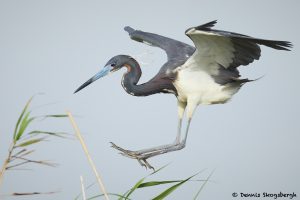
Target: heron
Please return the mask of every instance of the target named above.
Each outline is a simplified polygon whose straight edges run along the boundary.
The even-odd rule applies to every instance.
[[[178,123],[176,136],[173,142],[168,144],[135,151],[124,149],[111,142],[112,147],[120,151],[122,155],[135,159],[144,167],[154,169],[147,160],[152,157],[170,152],[181,150],[186,146],[190,124],[194,113],[198,105],[204,105],[223,104],[229,101],[239,90],[244,84],[255,80],[245,78],[241,78],[238,67],[247,65],[260,58],[261,50],[259,45],[263,45],[274,49],[291,51],[292,43],[288,41],[282,41],[262,39],[257,38],[233,32],[218,30],[213,28],[217,21],[215,20],[199,26],[189,28],[184,32],[192,41],[196,47],[167,37],[152,33],[134,29],[128,26],[123,29],[128,32],[131,39],[152,46],[160,48],[166,52],[167,60],[155,76],[147,82],[140,84],[139,81],[142,74],[141,68],[138,62],[132,57],[128,55],[118,55],[113,57],[107,62],[102,70],[97,73],[78,88],[74,93],[79,91],[100,78],[117,71],[124,67],[127,69],[122,78],[121,82],[122,86],[127,93],[134,96],[146,96],[160,93],[173,94],[177,98],[178,116]],[[183,119],[187,121],[185,129],[182,132],[182,125]]]

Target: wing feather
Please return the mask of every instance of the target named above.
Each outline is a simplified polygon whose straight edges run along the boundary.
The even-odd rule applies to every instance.
[[[287,41],[281,41],[260,39],[237,33],[211,29],[216,24],[216,20],[202,25],[187,29],[185,33],[193,42],[195,44],[196,50],[187,62],[198,62],[198,67],[206,68],[203,63],[218,69],[210,72],[212,76],[216,77],[215,80],[221,84],[225,84],[233,80],[237,80],[239,73],[236,68],[242,65],[247,65],[260,58],[261,52],[259,45],[264,45],[279,50],[291,50],[292,44]]]
[[[128,26],[123,29],[129,33],[130,38],[136,41],[144,43],[148,45],[158,47],[162,49],[166,52],[168,59],[168,61],[173,60],[182,60],[186,61],[188,57],[192,55],[194,53],[195,49],[195,48],[189,45],[184,43],[167,37],[152,33],[140,31],[141,30],[136,30]]]
[[[185,63],[189,58],[194,53],[196,49],[192,46],[184,43],[167,37],[152,33],[136,30],[128,26],[127,26],[123,29],[129,33],[130,38],[136,41],[144,43],[148,45],[158,47],[164,50],[167,55],[167,61],[161,68],[158,73],[154,78],[155,79],[169,79],[174,80],[177,74],[173,73],[175,69]]]

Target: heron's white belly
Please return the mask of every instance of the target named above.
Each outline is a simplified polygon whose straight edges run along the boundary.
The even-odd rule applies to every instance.
[[[177,79],[174,83],[178,93],[178,99],[183,102],[191,101],[197,104],[211,104],[224,103],[229,100],[232,96],[238,89],[231,90],[234,88],[228,90],[227,86],[220,85],[216,83],[213,79],[207,72],[200,70],[186,69],[178,71]]]

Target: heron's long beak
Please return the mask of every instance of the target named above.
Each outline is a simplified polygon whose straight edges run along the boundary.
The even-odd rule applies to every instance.
[[[76,93],[92,83],[100,78],[105,76],[108,75],[113,67],[109,65],[106,66],[99,72],[83,84],[73,93]]]

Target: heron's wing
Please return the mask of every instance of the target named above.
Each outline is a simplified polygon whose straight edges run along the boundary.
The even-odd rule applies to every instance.
[[[202,25],[187,29],[185,33],[192,40],[196,47],[195,53],[191,56],[187,62],[196,62],[198,67],[207,67],[211,66],[212,69],[207,69],[210,73],[216,77],[216,81],[222,84],[228,82],[231,76],[234,79],[239,77],[239,73],[236,68],[242,65],[247,65],[260,58],[261,49],[260,49],[259,45],[263,45],[280,50],[288,50],[292,45],[290,42],[284,41],[267,40],[255,38],[249,36],[231,32],[216,30],[212,29],[216,22],[216,20]],[[189,66],[195,66],[194,64]]]
[[[164,72],[168,69],[170,69],[170,71],[178,66],[182,65],[195,51],[195,48],[189,45],[179,41],[153,33],[145,32],[138,30],[136,30],[128,26],[123,29],[128,32],[131,39],[140,42],[153,46],[158,47],[162,49],[166,52],[168,60],[163,66],[160,72]]]

